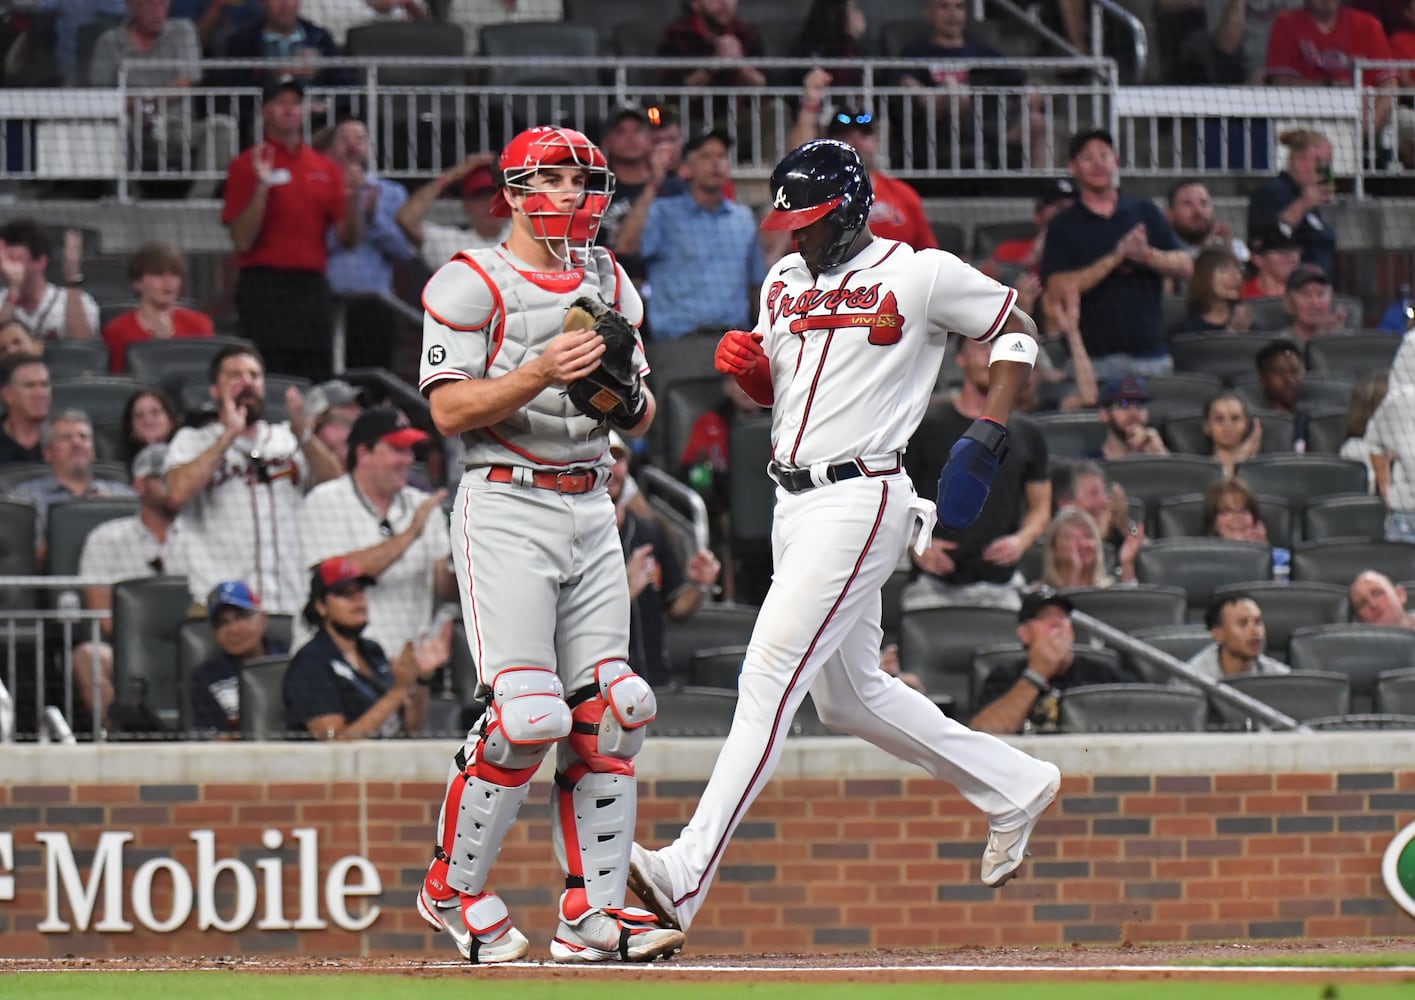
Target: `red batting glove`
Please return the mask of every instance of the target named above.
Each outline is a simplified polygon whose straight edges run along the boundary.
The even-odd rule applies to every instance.
[[[727,332],[720,341],[715,352],[715,368],[724,374],[736,376],[746,375],[755,369],[759,360],[764,357],[764,350],[761,345],[762,337],[761,333],[733,330]]]

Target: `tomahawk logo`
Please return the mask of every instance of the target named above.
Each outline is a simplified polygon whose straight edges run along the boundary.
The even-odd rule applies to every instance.
[[[1387,848],[1383,857],[1382,874],[1385,886],[1397,904],[1411,916],[1415,916],[1415,823],[1411,823],[1397,833]]]
[[[783,187],[778,189],[775,195],[773,203],[773,207],[777,209],[787,210],[791,210],[791,206],[786,194],[785,188]]]

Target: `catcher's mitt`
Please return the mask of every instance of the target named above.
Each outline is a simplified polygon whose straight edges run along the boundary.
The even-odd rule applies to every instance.
[[[566,394],[579,412],[599,422],[607,421],[622,429],[630,429],[642,420],[648,404],[634,360],[634,353],[637,342],[635,330],[623,316],[595,297],[581,296],[575,300],[567,311],[563,324],[563,330],[593,329],[605,340],[605,350],[596,369],[567,386]]]

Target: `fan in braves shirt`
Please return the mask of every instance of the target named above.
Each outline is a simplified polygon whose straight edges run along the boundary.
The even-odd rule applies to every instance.
[[[209,366],[209,388],[219,416],[204,426],[182,428],[170,442],[165,473],[170,501],[179,509],[177,528],[194,604],[202,608],[207,594],[224,580],[243,579],[260,595],[266,612],[281,614],[298,614],[307,596],[307,578],[301,565],[295,515],[305,489],[340,474],[337,460],[308,425],[298,389],[286,393],[289,422],[271,423],[262,418],[265,401],[264,361],[253,346],[235,345],[220,350]]]

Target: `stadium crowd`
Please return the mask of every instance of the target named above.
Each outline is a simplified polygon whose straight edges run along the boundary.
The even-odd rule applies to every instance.
[[[51,653],[41,681],[49,695],[75,685],[75,729],[233,737],[242,733],[240,678],[247,665],[288,658],[278,697],[291,732],[328,740],[448,731],[468,701],[445,496],[460,475],[418,416],[334,374],[335,296],[363,295],[345,330],[351,368],[395,367],[388,309],[399,275],[505,238],[493,149],[480,152],[413,190],[377,175],[366,124],[348,116],[306,142],[310,87],[348,83],[321,60],[356,48],[364,23],[442,21],[460,27],[470,53],[497,24],[565,18],[558,0],[78,0],[11,4],[7,85],[37,84],[34,47],[46,43],[66,83],[111,85],[122,61],[136,83],[143,59],[190,59],[187,71],[154,70],[148,84],[183,88],[203,80],[203,57],[289,58],[289,66],[251,71],[263,138],[228,160],[220,196],[234,264],[234,316],[208,316],[184,295],[188,266],[180,246],[147,242],[126,261],[130,295],[99,301],[85,284],[85,238],[14,214],[0,228],[0,481],[6,537],[25,539],[6,572],[77,576],[97,633]],[[1407,603],[1415,562],[1415,306],[1337,296],[1331,140],[1311,128],[1282,133],[1286,164],[1251,192],[1244,234],[1219,219],[1201,178],[1182,179],[1158,202],[1124,191],[1113,135],[1094,127],[1046,148],[1040,103],[1026,99],[1010,110],[1004,145],[1057,168],[1036,190],[1030,233],[971,254],[975,265],[1012,287],[1044,332],[1043,350],[984,516],[902,561],[886,600],[885,662],[978,728],[999,732],[1056,730],[1067,688],[1155,681],[1150,670],[1076,637],[1074,610],[1183,633],[1155,639],[1210,680],[1313,670],[1312,628],[1415,632]],[[633,603],[631,665],[662,690],[705,683],[695,648],[673,639],[697,617],[760,601],[771,571],[766,537],[749,526],[773,501],[764,475],[744,460],[768,434],[763,410],[701,362],[723,330],[752,327],[767,271],[790,247],[757,229],[757,207],[736,200],[733,132],[709,122],[681,122],[669,109],[622,104],[598,125],[597,139],[619,183],[599,238],[617,254],[649,303],[643,332],[663,413],[647,445],[611,439],[611,478]],[[685,62],[776,53],[812,58],[917,58],[899,85],[962,94],[946,114],[999,119],[966,99],[969,86],[1026,86],[1015,70],[951,72],[947,60],[1003,58],[970,32],[964,0],[918,0],[917,16],[871,26],[867,2],[816,0],[794,30],[752,23],[733,0],[689,0],[648,50]],[[1283,84],[1349,79],[1351,58],[1415,57],[1414,6],[1306,0],[1245,13],[1243,0],[1166,7],[1166,71]],[[804,74],[791,145],[824,135],[857,148],[874,183],[873,233],[921,248],[939,245],[918,192],[890,174],[875,109],[860,102],[849,70]],[[157,694],[122,676],[122,581],[181,576],[181,615],[197,649],[177,690]],[[980,412],[989,377],[987,349],[958,342],[906,459],[919,495],[929,496],[949,446]],[[711,519],[710,545],[701,549],[638,483],[652,464],[701,495]],[[683,86],[764,86],[767,77],[751,68],[683,70]],[[1371,121],[1379,129],[1407,112],[1386,93],[1396,73],[1372,75]],[[1084,4],[1061,0],[1051,14],[1081,50]],[[942,611],[986,608],[957,649]],[[466,226],[440,225],[427,217],[445,194],[459,198]],[[180,142],[217,150],[212,119]],[[103,371],[124,398],[100,399],[89,379]],[[1379,662],[1393,670],[1415,668],[1408,644]],[[172,135],[180,125],[138,116],[139,126]],[[916,101],[908,114],[940,114],[938,101]]]

